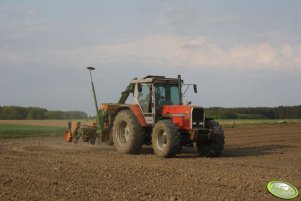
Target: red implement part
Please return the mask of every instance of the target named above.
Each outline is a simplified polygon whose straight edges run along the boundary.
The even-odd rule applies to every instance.
[[[67,130],[65,133],[65,138],[66,142],[71,142],[72,140],[72,136],[70,130]]]

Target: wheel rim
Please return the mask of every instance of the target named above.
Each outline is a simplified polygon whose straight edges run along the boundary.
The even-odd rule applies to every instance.
[[[126,144],[129,139],[129,134],[130,130],[126,122],[121,122],[118,130],[117,137],[117,143],[120,145],[122,145]]]
[[[165,146],[166,148],[167,140],[167,134],[164,130],[160,130],[157,135],[156,145],[159,150],[164,150]]]

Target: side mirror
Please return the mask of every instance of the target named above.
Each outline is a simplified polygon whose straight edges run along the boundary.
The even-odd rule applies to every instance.
[[[193,84],[194,92],[197,93],[197,85],[195,84]]]

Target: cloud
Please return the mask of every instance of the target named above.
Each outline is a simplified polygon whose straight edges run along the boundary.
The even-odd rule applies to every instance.
[[[234,13],[212,13],[208,11],[205,7],[201,8],[186,6],[181,5],[173,2],[169,3],[165,2],[162,7],[158,18],[158,22],[157,22],[159,26],[167,27],[171,27],[175,29],[180,30],[184,27],[189,27],[191,28],[197,26],[201,27],[207,24],[213,25],[224,24],[232,23],[240,21],[243,19],[242,16],[235,15]]]
[[[96,52],[100,53],[108,59],[122,61],[120,60],[126,59],[138,62],[150,62],[155,64],[176,66],[185,67],[210,67],[223,68],[225,67],[243,69],[266,68],[277,69],[300,68],[301,51],[300,46],[294,46],[286,43],[278,46],[273,46],[268,43],[249,43],[236,44],[229,47],[225,47],[205,37],[199,36],[193,37],[158,34],[160,35],[151,35],[122,43],[111,44],[104,46],[99,46],[95,47]]]
[[[188,11],[188,9],[178,5],[173,4],[165,3],[161,10],[158,20],[158,25],[165,26],[173,26],[178,27],[176,26],[183,25],[192,24],[198,19],[196,13],[190,9]]]
[[[191,37],[193,36],[180,36],[165,34],[155,34],[120,42],[106,44],[102,44],[72,49],[61,49],[59,48],[28,51],[24,52],[20,51],[12,51],[0,50],[0,61],[23,63],[24,62],[45,63],[55,65],[74,65],[101,64],[128,61],[141,64],[150,64],[158,66],[167,66],[198,68],[206,68],[211,67],[216,68],[255,69],[292,69],[301,68],[301,45],[282,44],[277,46],[274,46],[268,43],[249,43],[235,44],[229,47],[225,47],[208,38],[201,36]]]

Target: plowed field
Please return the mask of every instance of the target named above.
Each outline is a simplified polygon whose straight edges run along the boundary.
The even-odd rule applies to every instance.
[[[150,147],[144,147],[142,155],[122,155],[115,151],[113,147],[105,145],[71,144],[64,142],[64,137],[42,137],[19,139],[0,139],[0,200],[119,200],[265,200],[279,200],[267,192],[266,185],[270,180],[277,179],[293,183],[301,192],[301,124],[283,124],[279,125],[256,125],[225,129],[226,143],[225,150],[221,157],[215,158],[198,157],[195,148],[184,149],[176,158],[162,159],[153,154]],[[296,200],[301,200],[299,196]]]

